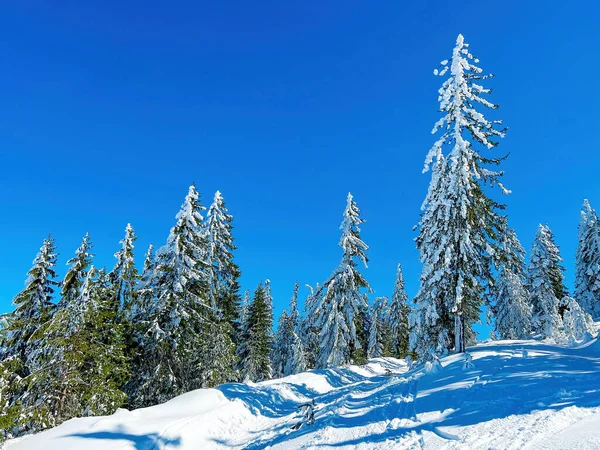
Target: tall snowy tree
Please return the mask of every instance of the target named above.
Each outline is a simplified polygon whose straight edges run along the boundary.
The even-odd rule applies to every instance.
[[[410,351],[424,361],[434,360],[437,356],[446,354],[451,345],[451,333],[453,326],[453,322],[450,309],[446,307],[448,298],[452,298],[453,292],[450,278],[446,276],[446,269],[444,255],[447,236],[443,231],[447,231],[446,214],[447,173],[448,167],[444,157],[441,153],[433,165],[432,177],[426,198],[422,206],[421,219],[419,223],[420,231],[416,241],[420,254],[420,260],[423,264],[420,280],[420,287],[414,302],[414,307],[409,316],[409,325],[410,333],[409,337]]]
[[[300,335],[303,347],[304,361],[304,365],[305,369],[313,369],[316,367],[316,363],[319,350],[319,330],[315,322],[316,318],[311,313],[318,299],[315,295],[321,293],[321,288],[318,282],[314,290],[311,285],[307,285],[310,291],[309,295],[305,301],[305,314],[301,322],[300,329]]]
[[[62,283],[60,303],[75,301],[79,297],[81,288],[87,277],[87,272],[92,262],[93,254],[91,254],[92,244],[88,233],[86,233],[79,248],[75,251],[75,256],[67,261],[69,268]]]
[[[362,261],[366,268],[368,260],[366,254],[368,247],[360,238],[360,225],[365,222],[360,217],[360,210],[349,192],[341,226],[342,234],[339,245],[343,250],[342,260],[331,276],[314,295],[315,300],[309,313],[311,320],[319,331],[319,350],[316,363],[316,368],[323,368],[357,362],[358,357],[364,359],[366,352],[365,345],[360,342],[357,327],[361,310],[367,308],[367,296],[361,289],[371,289],[365,277],[358,271],[358,261]]]
[[[52,301],[54,290],[60,284],[55,279],[57,275],[55,269],[57,257],[54,240],[50,235],[44,241],[42,246],[33,262],[33,266],[28,272],[25,289],[15,296],[13,302],[16,307],[14,311],[6,317],[7,325],[0,330],[0,359],[16,356],[25,362],[35,343],[30,339],[38,327],[48,319],[53,309]]]
[[[136,289],[134,306],[132,314],[134,318],[134,328],[137,321],[144,316],[151,306],[155,295],[156,268],[156,259],[153,244],[150,244],[145,255],[142,272],[139,279]]]
[[[240,275],[239,269],[233,258],[233,253],[236,249],[232,235],[232,217],[228,212],[221,194],[218,190],[214,196],[213,202],[209,208],[207,216],[208,261],[209,267],[209,292],[211,305],[219,310],[219,315],[228,323],[232,330],[233,335],[237,332],[239,316],[240,300],[238,279]]]
[[[273,318],[272,307],[268,290],[265,284],[261,283],[256,290],[254,296],[253,300],[249,306],[246,329],[242,339],[245,345],[244,358],[241,363],[242,379],[256,382],[270,379],[272,375],[270,355],[272,340],[272,328]]]
[[[424,266],[420,291],[417,297],[418,309],[415,319],[415,332],[424,343],[414,346],[423,359],[450,349],[449,341],[453,338],[455,351],[463,352],[466,344],[475,340],[473,324],[478,321],[486,290],[492,279],[495,239],[503,220],[500,212],[504,206],[489,198],[485,187],[498,185],[504,193],[508,193],[499,180],[503,172],[490,169],[503,159],[484,156],[481,150],[492,150],[506,133],[499,120],[488,120],[477,108],[497,109],[498,105],[489,102],[484,96],[492,91],[479,84],[490,76],[477,66],[480,61],[470,53],[462,35],[458,35],[451,59],[442,62],[443,69],[434,73],[441,76],[451,74],[439,91],[440,110],[444,115],[435,125],[433,133],[442,130],[442,134],[428,153],[425,163],[426,171],[434,160],[439,164],[434,173],[419,226],[420,232],[417,243]],[[443,155],[445,147],[449,150],[446,164]],[[424,338],[424,332],[431,335]]]
[[[525,262],[524,258],[525,252],[519,241],[515,232],[506,225],[499,236],[499,249],[497,253],[500,272],[493,290],[496,301],[493,309],[495,316],[495,329],[501,339],[526,339],[531,331],[531,322],[532,310],[527,289],[525,287]]]
[[[530,253],[530,261],[527,271],[527,287],[529,291],[531,303],[533,307],[533,317],[532,324],[534,332],[538,333],[544,338],[550,338],[559,342],[562,338],[561,334],[562,322],[559,312],[559,299],[556,294],[556,281],[563,273],[557,270],[558,262],[562,260],[558,248],[554,242],[552,234],[548,226],[539,225]]]
[[[584,204],[581,213],[576,260],[575,298],[586,312],[594,317],[600,317],[600,225],[596,213],[591,207],[588,200],[584,200]]]
[[[368,348],[367,352],[368,358],[373,358],[385,356],[390,356],[392,352],[392,342],[393,338],[391,330],[390,315],[390,310],[389,299],[386,297],[377,297],[373,303],[370,315],[370,322]]]
[[[25,289],[14,297],[15,311],[2,317],[0,329],[0,442],[3,437],[8,437],[19,431],[18,419],[23,415],[21,407],[21,398],[27,394],[25,380],[31,373],[33,368],[30,362],[31,357],[41,348],[41,338],[35,332],[50,318],[54,308],[52,301],[54,290],[60,283],[55,280],[56,276],[55,268],[57,256],[55,249],[54,239],[48,235],[33,262],[33,267],[29,270]]]
[[[136,369],[136,380],[132,380],[132,404],[138,407],[161,403],[175,396],[201,386],[203,379],[200,372],[199,349],[204,348],[203,333],[212,309],[208,297],[208,273],[206,261],[207,243],[202,225],[203,217],[201,213],[204,208],[200,203],[198,192],[192,184],[177,217],[177,221],[171,231],[166,244],[158,252],[153,284],[154,298],[144,315],[138,319],[138,328],[142,329],[139,345],[143,352],[140,358],[143,366]]]
[[[410,350],[409,343],[410,332],[409,327],[409,317],[411,313],[411,308],[408,302],[408,297],[405,290],[405,283],[402,271],[401,265],[398,263],[397,274],[393,294],[389,308],[391,331],[391,355],[397,358],[403,358],[407,356]]]
[[[119,315],[121,320],[131,320],[132,309],[135,302],[136,290],[139,278],[139,274],[135,266],[134,255],[134,244],[137,239],[135,232],[131,225],[127,224],[125,231],[125,237],[120,241],[121,249],[114,255],[117,261],[110,275],[111,280],[114,286],[116,305],[121,313]]]
[[[272,354],[271,358],[274,377],[283,377],[301,372],[305,369],[304,364],[304,354],[302,342],[299,336],[299,330],[300,322],[297,301],[299,286],[298,282],[296,282],[293,295],[289,307],[289,313],[285,309],[281,314],[277,331],[274,338]]]
[[[532,308],[529,302],[529,295],[521,278],[506,267],[502,267],[497,283],[497,302],[495,306],[495,329],[500,339],[527,339],[531,330]]]

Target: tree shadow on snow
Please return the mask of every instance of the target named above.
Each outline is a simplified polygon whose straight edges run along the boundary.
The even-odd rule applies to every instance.
[[[181,440],[179,437],[173,438],[164,437],[157,433],[141,434],[133,434],[115,430],[117,431],[102,431],[86,433],[77,433],[68,435],[68,437],[76,437],[84,439],[109,440],[117,440],[128,441],[134,444],[135,450],[166,450],[178,447],[181,445]]]

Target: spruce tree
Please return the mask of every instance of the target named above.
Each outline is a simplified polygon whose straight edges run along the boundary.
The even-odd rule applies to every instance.
[[[272,339],[271,331],[273,319],[271,302],[270,302],[268,290],[265,284],[261,283],[256,290],[254,296],[253,300],[248,309],[247,325],[243,338],[245,345],[244,358],[241,363],[241,374],[244,381],[250,381],[257,382],[270,379],[272,375],[270,356]]]
[[[211,305],[219,311],[219,315],[228,323],[231,328],[233,337],[238,331],[240,300],[238,279],[240,275],[239,269],[233,258],[233,253],[236,249],[232,235],[232,217],[228,212],[221,194],[218,190],[215,194],[213,202],[209,208],[207,216],[208,263],[209,269],[209,292]]]
[[[584,343],[589,341],[597,334],[596,331],[594,322],[591,316],[585,312],[576,300],[571,297],[566,297],[561,300],[561,302],[564,306],[563,325],[564,323],[563,331],[568,342],[573,345]]]
[[[533,310],[533,316],[532,323],[533,331],[539,334],[544,338],[550,338],[557,342],[562,340],[561,330],[562,322],[559,312],[559,299],[556,294],[556,280],[563,272],[557,271],[558,263],[561,259],[558,248],[554,242],[552,234],[548,226],[539,225],[530,254],[530,261],[527,270],[527,285]]]
[[[497,298],[495,308],[495,329],[500,339],[524,339],[528,338],[532,327],[531,323],[532,317],[532,308],[529,302],[529,295],[521,278],[504,266],[499,275],[497,283]]]
[[[586,312],[595,318],[600,316],[600,225],[596,213],[591,207],[587,199],[585,200],[581,214],[576,260],[575,298]]]
[[[397,274],[392,299],[389,308],[391,332],[391,355],[397,358],[403,358],[407,356],[410,350],[409,343],[410,332],[408,319],[411,313],[411,308],[408,302],[408,297],[405,290],[405,283],[402,271],[401,265],[398,263]]]
[[[34,333],[41,324],[48,320],[54,307],[52,302],[54,291],[59,284],[55,279],[57,275],[55,269],[57,257],[54,240],[50,235],[44,241],[29,271],[25,289],[15,296],[14,300],[15,310],[6,317],[6,325],[0,329],[0,359],[16,356],[23,362],[22,366],[25,371],[20,375],[25,376],[27,371],[24,364],[35,345],[31,338]]]
[[[135,328],[137,321],[143,318],[152,305],[155,294],[156,269],[156,259],[153,244],[150,244],[145,255],[143,267],[136,289],[134,306],[132,313]]]
[[[367,354],[369,358],[375,358],[385,356],[390,356],[392,352],[392,338],[390,316],[390,310],[389,299],[386,297],[377,297],[373,303],[370,314],[370,322],[368,348]]]
[[[501,339],[524,339],[528,337],[531,330],[532,309],[529,298],[529,294],[525,286],[526,279],[525,274],[525,261],[524,256],[525,252],[518,239],[516,233],[505,224],[499,239],[499,249],[497,253],[497,260],[499,264],[500,272],[493,291],[496,301],[493,309],[495,316],[495,329]]]
[[[141,366],[136,369],[136,379],[131,382],[132,404],[137,407],[161,403],[187,391],[201,387],[203,381],[199,349],[204,349],[206,344],[203,340],[205,327],[209,322],[212,309],[208,299],[208,271],[206,261],[207,243],[203,227],[202,207],[195,185],[191,185],[177,218],[177,222],[171,230],[166,245],[159,250],[151,284],[154,296],[143,316],[137,319],[139,341]]]
[[[349,192],[341,226],[342,234],[339,245],[343,250],[342,261],[331,276],[314,295],[314,299],[311,303],[310,320],[319,331],[319,348],[316,363],[316,368],[323,368],[351,363],[361,363],[366,357],[366,340],[360,339],[361,331],[366,338],[368,330],[364,330],[364,313],[367,307],[367,296],[361,289],[370,290],[370,286],[363,275],[359,272],[357,260],[362,261],[366,268],[368,260],[366,254],[368,247],[360,238],[360,225],[365,222],[360,217],[360,210]]]
[[[490,168],[499,164],[501,159],[484,156],[479,148],[489,150],[497,146],[499,138],[504,137],[505,130],[500,128],[502,121],[486,119],[478,108],[497,110],[498,106],[483,98],[492,91],[482,86],[481,81],[491,77],[476,65],[480,61],[470,53],[462,35],[458,35],[451,59],[442,63],[442,71],[435,71],[436,75],[444,76],[449,72],[450,76],[443,84],[439,92],[440,109],[444,115],[435,125],[433,133],[442,130],[442,134],[428,153],[425,163],[425,171],[434,162],[441,165],[431,179],[436,191],[428,194],[419,226],[420,232],[417,244],[424,265],[420,291],[417,297],[418,309],[415,319],[415,348],[425,360],[450,349],[453,340],[455,352],[464,352],[466,344],[474,342],[476,336],[471,326],[478,321],[486,290],[492,280],[495,239],[503,220],[500,212],[504,207],[487,196],[485,185],[498,185],[504,193],[508,192],[500,182],[501,172]],[[443,154],[445,148],[449,150],[446,164]]]
[[[445,355],[451,347],[451,333],[453,326],[453,322],[450,309],[446,307],[448,298],[452,298],[453,292],[450,277],[447,276],[447,269],[444,257],[448,228],[446,211],[447,177],[448,166],[444,157],[441,153],[433,165],[432,176],[427,195],[422,207],[421,219],[419,223],[420,231],[416,241],[423,267],[420,277],[420,288],[414,301],[415,305],[409,316],[409,324],[410,334],[409,338],[410,352],[417,355],[420,360],[425,361],[434,360],[439,356]]]
[[[124,239],[120,241],[121,249],[114,255],[117,261],[113,269],[110,274],[111,281],[114,286],[116,306],[120,312],[119,316],[121,320],[131,320],[132,310],[135,301],[136,291],[139,278],[139,274],[135,266],[134,255],[134,244],[137,239],[135,232],[131,225],[127,223]]]
[[[281,314],[277,331],[274,338],[272,354],[271,358],[273,371],[273,377],[278,378],[298,373],[304,371],[304,354],[302,342],[299,336],[299,329],[300,325],[297,301],[299,286],[298,282],[296,282],[293,295],[289,307],[289,314],[286,309]]]
[[[319,349],[319,330],[315,322],[316,318],[311,313],[316,304],[317,300],[316,294],[320,294],[321,290],[320,285],[317,283],[314,289],[309,285],[307,286],[311,292],[305,301],[305,314],[301,322],[300,329],[300,335],[303,347],[304,361],[304,366],[305,370],[315,368]]]
[[[87,272],[91,264],[94,255],[90,253],[92,248],[92,244],[88,233],[86,233],[79,248],[75,251],[75,256],[67,261],[69,268],[62,283],[61,297],[59,303],[68,303],[74,301],[79,297],[81,288],[87,277]]]

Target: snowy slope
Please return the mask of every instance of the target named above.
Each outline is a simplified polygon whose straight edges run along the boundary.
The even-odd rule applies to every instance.
[[[251,450],[264,449],[401,449],[405,448],[446,449],[563,449],[567,448],[600,449],[600,341],[574,350],[530,341],[500,341],[471,348],[474,367],[464,369],[464,355],[448,357],[442,360],[443,368],[436,373],[425,373],[422,368],[408,372],[405,362],[391,359],[376,359],[366,366],[314,371],[254,385],[230,384],[214,389],[200,390],[188,393],[162,405],[130,412],[121,410],[109,417],[74,419],[54,429],[7,443],[6,450],[84,450],[217,449],[230,448]],[[290,427],[299,422],[298,405],[312,399],[316,400],[315,424],[294,430]],[[394,373],[390,376],[385,375],[386,368]]]

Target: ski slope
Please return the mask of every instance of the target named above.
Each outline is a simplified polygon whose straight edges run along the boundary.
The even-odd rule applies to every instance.
[[[409,371],[404,361],[388,358],[374,359],[367,365],[308,372],[252,385],[234,384],[190,392],[161,405],[133,411],[119,410],[113,416],[75,419],[42,433],[7,442],[5,450],[118,450],[303,449],[560,449],[600,449],[600,342],[596,341],[581,348],[564,348],[533,341],[497,341],[468,349],[473,358],[473,367],[465,367],[465,355],[455,355],[442,359],[442,370],[428,372],[422,367]],[[297,405],[315,399],[315,424],[292,429],[302,421]]]

